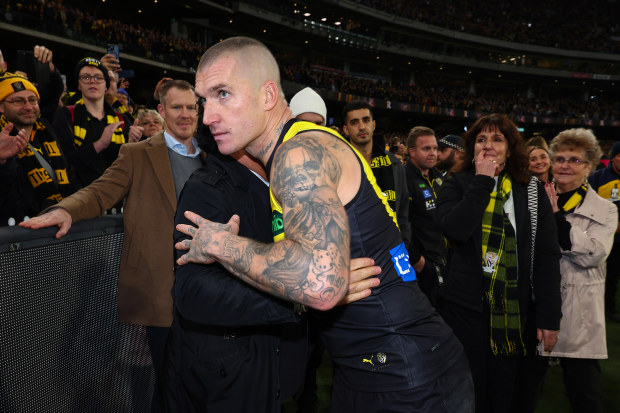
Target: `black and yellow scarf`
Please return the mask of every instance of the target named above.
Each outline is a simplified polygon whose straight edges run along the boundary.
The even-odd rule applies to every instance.
[[[518,277],[517,266],[516,239],[514,229],[504,211],[504,204],[508,199],[512,190],[512,183],[507,174],[503,173],[498,178],[499,190],[491,193],[491,197],[483,216],[482,227],[483,293],[490,311],[490,342],[493,355],[500,356],[516,356],[525,354],[525,349],[522,338],[517,281]]]
[[[71,187],[68,176],[67,165],[55,138],[42,121],[37,121],[33,127],[33,130],[29,139],[29,145],[20,153],[17,156],[18,161],[26,172],[30,184],[39,198],[43,201],[47,200],[50,205],[58,202],[71,193]],[[47,161],[55,173],[54,177],[50,176],[47,170],[39,160],[34,152],[35,150]],[[9,122],[3,114],[0,118],[0,130],[3,130]]]
[[[128,112],[127,108],[124,106],[118,98],[114,98],[114,100],[111,106],[117,114],[119,114],[123,117],[125,121],[129,121],[131,125],[132,125],[135,120],[134,116]]]
[[[74,143],[76,147],[81,147],[86,139],[89,114],[85,107],[83,99],[79,99],[73,108],[69,108],[72,113],[72,117],[74,132]],[[115,122],[120,122],[121,120],[117,112],[113,110],[111,106],[107,104],[104,104],[104,111],[106,118],[106,124],[109,125]],[[125,143],[125,137],[123,133],[122,124],[114,131],[110,145],[120,145]],[[91,142],[95,142],[99,137],[93,137]]]
[[[575,190],[571,196],[567,199],[565,203],[561,204],[561,196],[558,200],[558,206],[564,211],[565,215],[574,211],[574,209],[582,203],[588,189],[587,183],[583,183],[580,187]]]
[[[383,145],[377,142],[373,142],[372,155],[370,166],[379,187],[386,197],[391,210],[397,213],[396,208],[396,193],[394,173],[391,160],[387,153],[383,148]]]

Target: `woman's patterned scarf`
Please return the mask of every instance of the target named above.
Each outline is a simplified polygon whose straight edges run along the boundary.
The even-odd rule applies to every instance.
[[[482,247],[483,293],[490,311],[490,341],[492,353],[497,356],[516,356],[525,354],[525,349],[522,338],[517,281],[518,277],[517,268],[516,238],[513,226],[504,211],[504,205],[510,195],[512,188],[511,180],[505,172],[499,175],[499,190],[491,193],[490,201],[484,213],[482,223]]]

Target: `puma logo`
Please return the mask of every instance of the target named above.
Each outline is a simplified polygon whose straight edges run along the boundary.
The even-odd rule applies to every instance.
[[[372,365],[373,367],[374,365],[374,364],[372,360],[373,358],[373,357],[372,355],[370,359],[363,359],[362,362],[364,363],[368,363]]]

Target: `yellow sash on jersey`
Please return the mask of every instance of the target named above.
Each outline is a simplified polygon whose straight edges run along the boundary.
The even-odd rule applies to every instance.
[[[330,128],[319,126],[313,123],[304,121],[298,121],[291,126],[286,133],[282,141],[284,143],[298,134],[312,130],[316,130],[328,133],[340,139],[348,145],[354,152],[361,162],[365,174],[376,194],[382,202],[388,214],[398,228],[396,213],[389,207],[388,200],[378,186],[371,168],[361,154],[340,135]],[[282,208],[274,196],[270,186],[270,200],[272,211],[272,232],[275,243],[285,238],[283,227]]]

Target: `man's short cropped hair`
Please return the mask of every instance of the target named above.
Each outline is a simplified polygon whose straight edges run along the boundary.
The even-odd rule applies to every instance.
[[[159,95],[160,104],[165,105],[165,103],[169,90],[173,88],[179,89],[184,91],[187,90],[194,92],[194,88],[188,81],[182,80],[174,79],[176,80],[170,80],[164,83],[160,90]]]
[[[343,123],[347,124],[346,123],[346,118],[348,113],[352,111],[363,109],[368,109],[370,114],[371,119],[374,119],[373,110],[372,112],[372,107],[368,102],[359,100],[349,102],[343,107],[342,114]]]
[[[434,130],[428,127],[422,126],[415,126],[409,131],[407,141],[407,147],[412,149],[416,147],[418,137],[423,136],[435,136]]]

